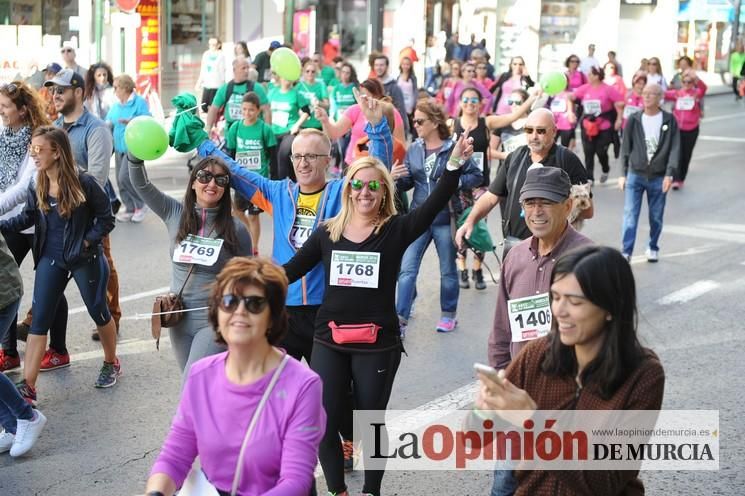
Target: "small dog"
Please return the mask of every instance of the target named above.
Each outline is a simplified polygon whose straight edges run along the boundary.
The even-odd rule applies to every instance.
[[[590,196],[591,192],[591,188],[590,184],[584,184],[582,185],[572,185],[570,195],[572,202],[572,208],[568,217],[569,221],[576,230],[580,231],[583,227],[584,223],[584,219],[579,219],[580,213],[585,210],[591,207],[591,200]]]

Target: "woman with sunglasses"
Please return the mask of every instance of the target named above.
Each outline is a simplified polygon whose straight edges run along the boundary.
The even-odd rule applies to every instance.
[[[489,108],[492,96],[489,92],[487,88],[482,87],[475,79],[476,72],[474,63],[470,62],[466,62],[462,68],[462,79],[456,83],[449,97],[444,104],[447,113],[451,118],[455,118],[460,114],[461,110],[460,101],[461,95],[465,88],[473,88],[480,92],[484,106],[478,110],[482,112]]]
[[[28,188],[36,172],[36,166],[29,152],[32,134],[38,127],[50,124],[44,109],[44,104],[35,91],[24,82],[17,81],[0,87],[0,115],[3,125],[0,135],[0,220],[12,218],[20,213],[26,200]],[[20,358],[17,348],[17,320],[13,319],[6,335],[0,330],[2,337],[2,348],[0,352],[0,373],[20,367]],[[19,266],[33,246],[33,229],[22,232],[5,232],[5,238],[9,248]],[[50,331],[51,339],[50,347],[60,353],[65,352],[65,336],[67,309],[67,302],[63,295],[57,310],[53,325]],[[31,325],[31,318],[27,317],[26,328]]]
[[[38,170],[35,183],[30,186],[25,208],[16,216],[0,223],[1,232],[20,232],[34,226],[33,252],[35,265],[33,300],[33,318],[27,339],[24,367],[24,381],[19,384],[19,390],[30,404],[36,401],[36,384],[46,347],[46,334],[51,325],[67,283],[73,277],[90,316],[95,321],[104,353],[104,361],[95,386],[101,389],[114,386],[120,373],[120,364],[116,354],[116,328],[107,304],[106,295],[109,267],[102,249],[102,239],[114,229],[114,220],[107,195],[92,176],[79,170],[74,161],[68,136],[64,130],[50,126],[41,126],[32,133],[31,154]]]
[[[663,92],[667,91],[668,87],[667,82],[662,72],[661,63],[658,57],[652,57],[648,59],[647,68],[648,78],[648,83],[652,83],[657,84],[662,88]]]
[[[415,239],[424,233],[443,210],[458,187],[462,168],[472,153],[470,138],[465,134],[445,152],[447,163],[429,197],[416,209],[405,215],[397,215],[394,203],[395,189],[391,175],[383,164],[371,157],[360,158],[349,167],[342,191],[342,206],[339,214],[314,231],[303,247],[284,266],[291,283],[322,262],[326,276],[324,300],[316,317],[315,339],[310,366],[323,380],[323,405],[328,418],[324,437],[319,448],[319,457],[330,492],[340,496],[349,496],[345,482],[343,453],[338,434],[351,385],[355,408],[361,410],[386,410],[402,351],[399,323],[394,304],[397,280],[403,252]],[[365,470],[363,494],[380,495],[383,470]]]
[[[674,102],[673,114],[677,121],[680,131],[680,152],[679,165],[677,169],[677,176],[673,178],[672,189],[677,190],[683,187],[699,132],[699,126],[702,115],[702,104],[704,96],[708,88],[706,84],[698,78],[696,73],[692,68],[683,73],[681,78],[682,88],[669,90],[664,93],[665,100]]]
[[[408,246],[402,261],[396,307],[403,333],[406,332],[416,291],[416,283],[422,259],[430,243],[434,241],[438,253],[440,273],[440,300],[441,314],[436,327],[437,332],[450,332],[455,329],[459,287],[456,259],[456,250],[451,233],[451,214],[449,208],[444,206],[425,231]],[[421,101],[416,106],[414,124],[419,137],[408,149],[403,165],[407,173],[396,181],[397,190],[403,192],[414,189],[410,209],[416,209],[432,195],[434,186],[446,169],[448,160],[456,145],[447,124],[443,108],[435,102]],[[459,190],[470,190],[483,184],[483,174],[473,159],[463,166]]]
[[[596,154],[601,164],[602,172],[600,179],[601,184],[606,182],[610,171],[609,166],[608,148],[614,142],[614,135],[621,127],[623,116],[624,96],[620,94],[612,87],[603,82],[604,73],[600,68],[593,66],[588,74],[589,83],[577,88],[570,97],[582,105],[581,132],[586,167],[590,180],[594,180],[594,158]]]
[[[551,330],[547,336],[531,341],[511,364],[495,378],[478,372],[480,387],[476,407],[483,412],[554,410],[659,410],[662,404],[665,380],[664,369],[653,350],[642,347],[637,336],[637,301],[634,277],[630,265],[617,250],[608,247],[588,246],[573,250],[560,257],[554,266],[550,281]],[[643,495],[645,490],[636,470],[612,471],[588,470],[520,470],[510,473],[502,470],[495,472],[495,486],[491,494],[503,494],[510,478],[514,485],[508,493],[517,496],[541,494],[564,495]]]
[[[288,319],[285,304],[288,281],[281,268],[266,259],[238,257],[228,262],[216,277],[209,295],[209,322],[213,329],[212,338],[227,347],[227,351],[201,360],[193,365],[186,380],[175,417],[160,453],[151,470],[146,489],[146,494],[171,496],[185,481],[195,459],[199,457],[201,475],[222,494],[252,495],[265,494],[306,496],[312,492],[319,443],[324,433],[326,418],[322,405],[322,383],[317,374],[289,356],[278,345],[287,331]]]
[[[172,273],[170,291],[177,294],[183,289],[182,298],[185,311],[178,324],[170,329],[169,335],[178,366],[184,374],[196,360],[225,350],[213,338],[211,327],[208,321],[206,288],[232,257],[253,254],[251,238],[244,224],[232,216],[229,189],[230,176],[227,166],[217,157],[204,158],[193,167],[182,202],[159,190],[148,178],[143,162],[128,153],[129,171],[131,182],[148,207],[166,224],[170,241],[169,250]],[[210,256],[190,260],[187,254],[198,251],[202,246],[206,253],[211,246],[214,250]]]
[[[508,101],[513,91],[517,89],[527,90],[535,85],[527,70],[524,59],[521,56],[511,57],[509,70],[500,75],[496,83],[490,88],[490,92],[494,95],[494,105],[496,114],[507,114],[511,112],[512,108]]]

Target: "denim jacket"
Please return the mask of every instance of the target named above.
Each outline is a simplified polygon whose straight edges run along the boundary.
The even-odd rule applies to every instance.
[[[67,130],[74,158],[77,165],[93,176],[103,189],[109,174],[110,162],[113,151],[113,136],[106,124],[85,109],[82,114]],[[64,128],[64,117],[60,116],[54,123],[55,127]]]
[[[405,163],[410,175],[401,178],[396,181],[396,186],[399,191],[407,191],[414,188],[413,197],[410,208],[413,209],[421,205],[430,194],[445,169],[455,143],[449,138],[444,140],[441,148],[436,157],[435,165],[428,176],[425,171],[425,159],[426,152],[423,139],[419,138],[408,148],[404,164]],[[460,180],[459,189],[464,190],[476,188],[483,182],[483,176],[473,160],[469,159],[464,165]],[[438,215],[432,223],[438,225],[450,223],[450,216],[449,207],[445,207]]]

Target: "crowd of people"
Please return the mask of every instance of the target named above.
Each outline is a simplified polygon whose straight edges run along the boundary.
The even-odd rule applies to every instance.
[[[23,379],[15,387],[0,373],[0,449],[18,457],[31,449],[48,420],[35,406],[39,372],[68,366],[66,284],[74,278],[92,320],[105,357],[94,387],[115,386],[122,368],[116,349],[121,313],[110,235],[117,222],[142,222],[150,210],[166,224],[172,260],[170,292],[178,297],[180,316],[168,332],[183,388],[176,415],[147,482],[147,495],[173,494],[184,485],[209,483],[225,494],[316,494],[313,470],[319,459],[331,495],[349,495],[344,475],[359,448],[352,438],[352,411],[387,409],[411,320],[423,254],[434,240],[440,268],[440,317],[435,330],[444,333],[457,331],[457,305],[461,289],[486,290],[482,269],[484,253],[469,242],[479,222],[500,204],[503,251],[493,324],[488,343],[490,365],[507,371],[501,382],[482,374],[478,408],[493,410],[583,408],[656,409],[661,403],[665,375],[655,355],[636,340],[636,297],[630,264],[643,195],[649,202],[650,236],[645,258],[658,262],[666,193],[684,186],[697,137],[707,88],[686,56],[677,61],[681,71],[667,83],[654,56],[632,74],[628,89],[614,51],[601,67],[590,44],[587,57],[566,57],[566,90],[549,97],[535,84],[521,56],[512,57],[505,72],[496,74],[483,43],[460,44],[456,37],[440,49],[432,39],[424,56],[425,80],[420,88],[416,75],[417,54],[410,46],[395,61],[381,53],[370,54],[370,72],[361,82],[353,65],[338,55],[303,57],[298,82],[281,78],[271,70],[270,55],[282,45],[275,41],[253,58],[241,42],[228,62],[217,39],[210,39],[197,84],[200,100],[188,117],[205,117],[205,139],[189,144],[200,156],[191,168],[182,201],[168,196],[149,180],[144,162],[130,152],[123,134],[132,118],[151,114],[129,75],[115,75],[104,61],[83,70],[70,47],[62,48],[63,63],[47,65],[44,86],[38,91],[20,80],[0,86],[0,275],[11,283],[0,289],[1,372],[21,367],[17,339],[26,340]],[[609,180],[611,146],[620,163],[618,184],[625,194],[621,251],[597,246],[568,222],[593,217],[594,156],[602,168],[597,183]],[[578,494],[577,487],[592,488],[587,494],[616,494],[640,484],[633,471],[609,479],[580,474],[578,478],[503,470],[495,472],[493,494],[532,494],[544,487],[561,487],[557,494]],[[511,315],[510,302],[525,298],[554,316],[533,333]],[[33,307],[17,323],[22,287],[19,266],[30,250],[34,259]],[[271,214],[272,260],[258,256],[261,213]],[[383,470],[365,470],[363,494],[380,495]],[[574,152],[578,127],[584,161]],[[118,194],[109,180],[113,156]],[[235,423],[234,410],[253,412]],[[470,278],[466,260],[469,249],[474,253]],[[591,199],[578,207],[581,191]],[[262,456],[245,456],[261,446]],[[188,248],[200,257],[182,257]],[[202,469],[191,469],[197,456]]]

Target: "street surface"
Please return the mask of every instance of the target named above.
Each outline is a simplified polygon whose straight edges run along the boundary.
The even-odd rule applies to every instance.
[[[745,221],[742,215],[745,144],[745,108],[727,96],[707,97],[706,114],[685,189],[668,194],[659,264],[648,264],[643,256],[648,229],[643,209],[633,266],[637,284],[640,314],[639,325],[643,343],[659,353],[666,375],[664,409],[718,409],[720,413],[721,443],[719,472],[642,472],[648,494],[693,495],[737,495],[745,488],[745,420],[742,414],[742,393],[745,389],[745,336],[743,332],[745,281]],[[142,492],[147,475],[164,438],[179,397],[180,376],[167,339],[162,340],[159,353],[150,337],[149,319],[135,320],[136,314],[150,312],[153,296],[165,290],[171,278],[166,228],[152,212],[142,224],[118,224],[112,235],[113,254],[119,274],[121,302],[126,320],[122,320],[119,350],[124,374],[115,388],[99,391],[92,387],[102,361],[100,345],[90,340],[91,323],[74,283],[67,290],[71,311],[68,330],[68,348],[73,357],[72,367],[42,374],[39,381],[39,406],[50,420],[45,432],[28,457],[16,459],[0,455],[0,495],[134,495]],[[461,290],[456,333],[444,335],[433,331],[439,315],[439,281],[435,249],[430,249],[424,260],[418,286],[419,295],[405,344],[409,356],[404,355],[390,402],[390,409],[412,409],[426,404],[434,408],[465,407],[471,400],[474,381],[472,362],[486,360],[486,344],[492,321],[496,290],[490,281],[486,291]],[[493,478],[490,472],[387,472],[383,484],[384,495],[434,494],[487,495]],[[584,232],[599,243],[619,247],[623,194],[614,187],[620,166],[614,161],[609,183],[595,188],[595,218],[587,222]],[[160,188],[179,198],[187,179],[185,160],[170,156],[148,166],[150,179]],[[22,268],[26,291],[22,306],[25,312],[31,298],[33,275],[30,256]],[[270,254],[271,224],[264,214],[260,246],[262,255]],[[353,473],[347,478],[351,494],[362,491],[362,473]],[[491,254],[486,261],[496,275],[499,266]],[[493,232],[498,224],[498,213],[488,219]],[[324,494],[325,482],[319,477],[319,494]],[[20,378],[18,371],[9,374],[14,381]]]

